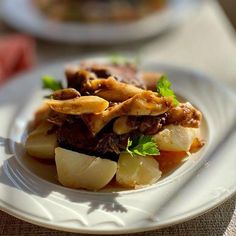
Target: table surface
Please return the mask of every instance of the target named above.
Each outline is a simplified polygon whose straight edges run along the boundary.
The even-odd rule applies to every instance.
[[[203,5],[200,10],[182,25],[157,37],[139,42],[110,47],[104,46],[97,46],[89,47],[78,45],[67,45],[39,40],[37,40],[37,46],[36,50],[38,59],[38,65],[42,65],[59,60],[71,60],[82,55],[93,52],[99,53],[120,52],[128,52],[134,55],[137,51],[141,52],[141,58],[146,58],[155,60],[161,63],[165,63],[183,66],[197,69],[227,84],[236,90],[236,47],[235,32],[217,2],[213,1],[204,1]],[[135,234],[148,236],[155,235],[164,235],[162,236],[173,235],[181,236],[188,235],[194,236],[207,235],[224,235],[231,236],[236,235],[236,214],[235,207],[236,195],[220,206],[208,213],[193,220],[174,226],[164,229],[148,232]],[[17,219],[5,213],[0,211],[0,235],[43,235],[47,236],[60,235],[72,235],[74,234],[51,230],[30,224]],[[3,35],[14,31],[6,27],[0,21],[0,34]]]

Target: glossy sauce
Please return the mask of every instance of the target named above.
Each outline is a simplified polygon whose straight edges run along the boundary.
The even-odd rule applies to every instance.
[[[162,175],[166,175],[168,174],[178,167],[188,155],[187,154],[186,152],[175,152],[161,151],[160,155],[154,157],[158,162],[159,163],[159,167],[162,172]]]
[[[163,176],[167,175],[177,168],[177,167],[181,165],[188,156],[188,155],[185,151],[179,152],[162,151],[161,150],[160,155],[154,157],[158,161],[160,170],[162,171]],[[204,143],[204,140],[194,139],[191,147],[189,152],[190,154],[199,151],[199,149],[203,147]]]

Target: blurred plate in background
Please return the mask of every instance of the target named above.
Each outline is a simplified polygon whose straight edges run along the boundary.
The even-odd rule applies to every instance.
[[[10,0],[12,1],[2,0],[0,4],[0,14],[4,21],[15,28],[33,35],[44,39],[68,43],[103,44],[112,44],[121,43],[148,38],[156,35],[179,24],[185,20],[200,6],[201,0],[167,0],[167,6],[157,12],[144,17],[135,21],[123,23],[115,23],[111,22],[103,23],[61,22],[53,21],[42,15],[38,9],[34,5],[32,0]]]

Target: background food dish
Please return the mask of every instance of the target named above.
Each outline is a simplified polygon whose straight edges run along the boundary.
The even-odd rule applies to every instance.
[[[166,4],[166,0],[114,0],[85,0],[87,1],[79,0],[33,0],[35,5],[41,12],[45,16],[52,20],[73,22],[74,21],[91,23],[98,22],[127,22],[137,20],[164,8]]]
[[[3,146],[0,150],[5,159],[1,159],[1,166],[4,161],[4,170],[1,174],[0,182],[0,190],[1,208],[14,215],[34,223],[57,229],[79,232],[107,233],[111,232],[131,232],[157,228],[180,222],[198,215],[212,208],[230,196],[235,192],[235,160],[234,156],[235,148],[232,144],[235,140],[236,136],[233,126],[235,120],[236,110],[230,105],[235,102],[235,95],[221,85],[199,73],[169,66],[163,66],[152,63],[147,63],[144,68],[160,71],[165,71],[173,82],[176,92],[182,94],[202,110],[205,116],[208,129],[207,136],[208,143],[198,157],[194,158],[181,170],[176,172],[168,179],[144,191],[128,192],[121,194],[88,194],[81,191],[67,190],[38,177],[39,173],[33,174],[22,160],[22,148],[16,144],[22,140],[22,133],[25,129],[27,122],[32,115],[32,111],[41,103],[40,82],[37,78],[44,72],[61,76],[61,64],[46,68],[28,75],[24,75],[20,80],[15,80],[14,84],[19,93],[5,99],[5,109],[1,110],[2,121],[5,125],[1,127],[1,137],[9,138],[16,143],[10,141],[6,142],[7,148],[9,143],[11,148],[6,150],[12,155],[7,155]],[[1,94],[1,98],[10,93],[13,84],[9,84]],[[20,101],[20,111],[15,107],[10,105],[16,100]],[[225,136],[229,137],[222,143],[221,141]],[[58,208],[65,214],[58,214]],[[215,126],[216,118],[219,125]],[[7,134],[10,127],[10,135]],[[33,98],[31,91],[35,94]],[[212,99],[208,99],[210,94]],[[9,194],[12,198],[7,197]]]
[[[195,11],[202,1],[199,0],[169,0],[165,8],[161,11],[150,15],[139,20],[128,23],[118,23],[111,22],[90,24],[81,22],[69,22],[65,23],[52,21],[45,17],[36,9],[31,0],[14,0],[10,1],[4,0],[0,3],[0,13],[5,21],[9,24],[18,29],[39,37],[50,40],[71,43],[96,44],[112,44],[128,42],[148,38],[156,35],[179,24],[189,15]]]

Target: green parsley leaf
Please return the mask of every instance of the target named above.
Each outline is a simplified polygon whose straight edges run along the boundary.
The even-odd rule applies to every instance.
[[[130,141],[132,140],[128,139],[128,142],[126,150],[129,154],[133,156],[134,155],[144,156],[149,155],[159,155],[160,153],[155,142],[153,140],[151,136],[149,136],[141,135],[138,140]]]
[[[176,107],[179,103],[179,101],[178,101],[174,92],[171,88],[171,83],[168,79],[166,75],[163,75],[157,83],[157,92],[158,92],[164,97],[171,97],[173,98],[173,102]]]
[[[62,85],[61,81],[54,80],[56,79],[51,76],[47,75],[46,75],[42,77],[42,85],[43,89],[51,89],[49,90],[55,91],[63,88]]]

